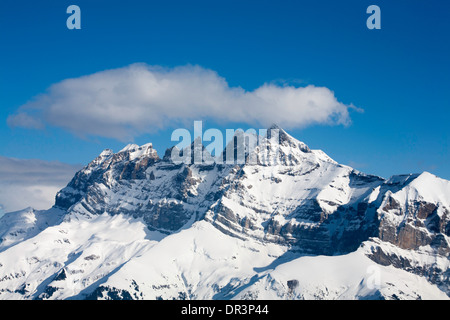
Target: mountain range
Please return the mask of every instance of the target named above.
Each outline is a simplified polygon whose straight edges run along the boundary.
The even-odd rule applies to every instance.
[[[151,143],[139,146],[132,143],[117,153],[107,149],[75,175],[65,188],[59,191],[52,209],[40,211],[30,208],[6,214],[0,220],[0,299],[221,299],[450,299],[450,182],[429,173],[398,175],[386,179],[363,173],[333,160],[321,150],[313,150],[278,127],[280,135],[276,142],[270,136],[257,138],[265,142],[247,154],[245,163],[176,163],[171,159],[172,147],[161,158]]]

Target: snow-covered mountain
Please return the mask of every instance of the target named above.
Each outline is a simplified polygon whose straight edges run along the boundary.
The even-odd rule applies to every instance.
[[[69,184],[57,194],[54,207],[46,211],[36,211],[31,208],[7,214],[0,219],[0,299],[448,299],[450,295],[450,182],[429,174],[394,176],[387,180],[376,176],[367,175],[337,163],[320,150],[312,150],[280,129],[279,141],[260,137],[264,142],[248,154],[244,164],[179,164],[172,161],[170,148],[161,159],[151,145],[129,145],[117,153],[107,149],[77,174]]]

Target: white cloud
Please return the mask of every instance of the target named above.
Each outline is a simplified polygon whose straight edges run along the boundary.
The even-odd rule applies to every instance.
[[[226,81],[215,72],[198,66],[186,66],[169,69],[141,64],[134,64],[123,68],[104,71],[74,79],[68,79],[51,86],[46,93],[36,97],[8,118],[9,125],[30,128],[42,128],[45,124],[60,127],[80,136],[92,135],[127,140],[137,135],[153,132],[164,128],[190,124],[194,120],[214,120],[223,124],[243,122],[256,126],[265,126],[275,123],[283,127],[291,129],[317,124],[346,124],[350,122],[349,109],[356,107],[339,102],[332,91],[324,87],[317,87],[310,85],[305,87],[281,86],[274,83],[263,85],[253,91],[247,91],[239,87],[230,87]]]
[[[49,209],[54,203],[56,193],[65,186],[67,185],[77,170],[81,169],[82,165],[71,165],[58,162],[50,162],[39,160],[27,160],[11,158],[0,156],[0,212],[9,212],[23,209],[27,207],[32,207],[36,209]]]

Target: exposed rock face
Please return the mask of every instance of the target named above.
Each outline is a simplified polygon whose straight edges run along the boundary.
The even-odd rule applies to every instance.
[[[107,212],[112,215],[120,213],[143,219],[150,229],[168,233],[173,233],[200,219],[204,219],[226,234],[242,239],[251,238],[261,241],[289,246],[292,251],[316,255],[332,255],[352,252],[369,239],[377,239],[368,255],[374,261],[382,265],[389,265],[423,275],[449,292],[448,270],[430,266],[418,266],[415,257],[401,257],[385,250],[383,243],[388,243],[402,250],[422,252],[426,246],[428,255],[436,255],[447,260],[450,252],[450,183],[429,174],[395,176],[388,180],[378,177],[361,173],[349,167],[338,164],[321,151],[310,149],[281,130],[277,142],[270,135],[250,153],[245,153],[246,161],[242,164],[209,164],[175,163],[171,161],[172,148],[167,150],[162,160],[150,144],[140,147],[132,144],[116,154],[107,149],[75,176],[68,186],[57,194],[55,206],[71,214],[96,215]],[[192,155],[198,149],[205,153],[204,147],[192,144]]]
[[[425,277],[431,282],[438,284],[443,291],[450,293],[449,268],[444,266],[448,265],[450,251],[448,234],[446,233],[449,227],[449,200],[450,190],[448,182],[425,172],[419,176],[415,175],[393,177],[384,184],[389,187],[395,185],[393,189],[387,191],[377,211],[379,223],[378,234],[373,235],[378,239],[371,244],[372,247],[368,256],[377,263],[384,265],[391,265]],[[424,256],[433,257],[428,263]],[[392,244],[387,246],[382,243]],[[442,263],[436,263],[439,259]]]
[[[395,193],[389,193],[384,200],[379,211],[380,225],[379,238],[394,244],[403,249],[417,249],[423,246],[431,245],[440,251],[448,253],[448,244],[446,240],[450,220],[448,202],[445,198],[439,199],[437,195],[425,198],[422,194],[424,194],[423,189],[427,188],[427,184],[439,183],[441,180],[429,174],[424,174],[409,183],[405,183],[404,187]]]
[[[175,164],[167,157],[161,161],[153,147],[149,144],[141,147],[132,145],[115,154],[107,150],[77,174],[67,187],[60,191],[57,196],[55,206],[73,213],[84,214],[101,214],[105,212],[112,214],[123,213],[143,218],[149,228],[165,232],[175,231],[185,225],[198,211],[189,204],[197,197],[196,187],[200,180],[194,177],[190,168],[183,164]]]
[[[129,145],[115,155],[109,148],[105,150],[85,168],[79,171],[68,185],[57,194],[55,202],[55,206],[62,209],[68,209],[83,198],[96,183],[109,184],[113,181],[118,182],[122,180],[146,179],[145,170],[160,159],[150,143],[141,147],[134,145]]]
[[[398,250],[395,246],[385,244],[378,239],[376,239],[372,242],[370,241],[364,245],[368,247],[367,256],[377,263],[383,266],[392,266],[427,278],[431,283],[435,284],[448,295],[450,294],[450,274],[448,252],[445,253],[440,251],[438,246],[436,250]]]

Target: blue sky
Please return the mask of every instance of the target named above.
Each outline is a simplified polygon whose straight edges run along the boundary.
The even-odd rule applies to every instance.
[[[316,124],[287,131],[314,149],[322,149],[338,162],[350,165],[364,172],[387,177],[394,174],[428,171],[450,180],[449,88],[450,84],[450,5],[445,1],[246,1],[82,1],[19,1],[1,0],[0,7],[0,156],[24,159],[37,159],[74,164],[86,164],[107,147],[118,152],[127,142],[115,138],[92,135],[81,137],[53,123],[42,129],[8,126],[7,119],[21,107],[56,83],[106,70],[121,68],[137,63],[170,68],[192,64],[215,72],[227,81],[229,87],[252,91],[267,83],[300,87],[311,85],[328,88],[342,104],[355,106],[365,111],[360,113],[350,108],[351,125]],[[170,135],[175,126],[169,125],[156,132],[138,134],[128,141],[140,144],[153,142],[160,155],[171,145]],[[67,30],[66,25],[66,7],[75,3],[81,8],[82,30]],[[381,7],[381,30],[370,30],[366,28],[367,8],[371,3]],[[208,119],[207,126],[220,128],[255,127],[245,121],[221,124],[214,119]]]

